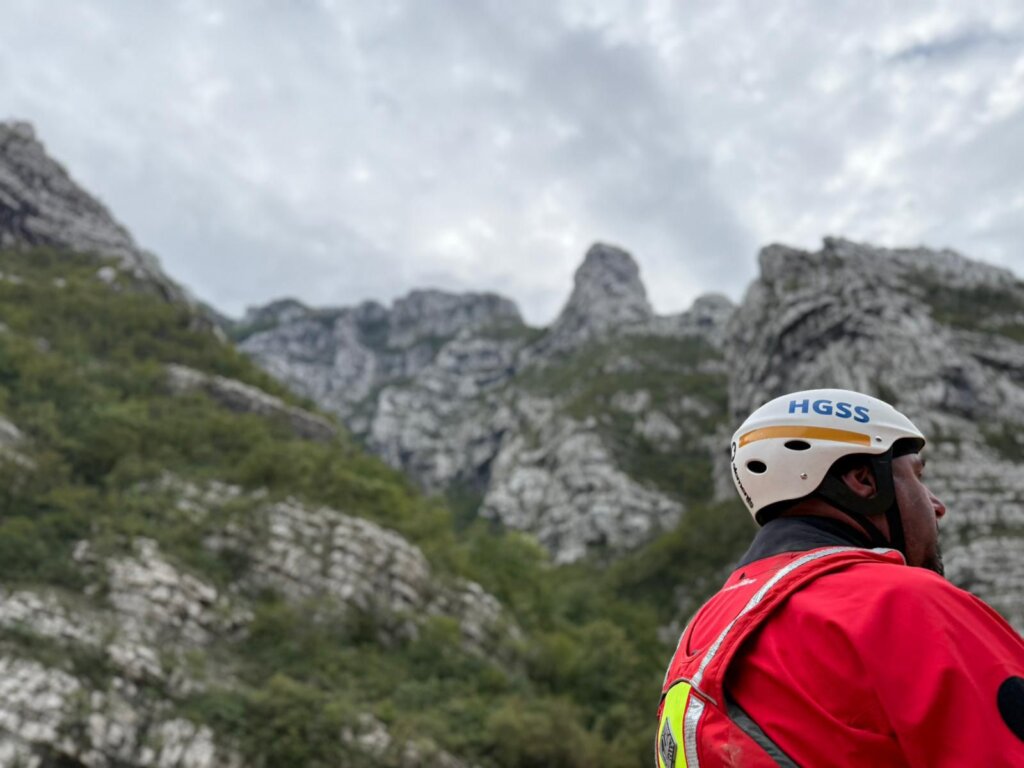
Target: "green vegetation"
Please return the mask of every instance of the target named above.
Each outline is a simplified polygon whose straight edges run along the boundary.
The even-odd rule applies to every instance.
[[[653,713],[669,648],[657,638],[657,628],[676,617],[677,585],[687,584],[686,600],[702,597],[748,535],[741,510],[696,504],[676,532],[606,570],[593,563],[555,568],[532,540],[472,520],[473,489],[455,492],[450,500],[428,499],[344,434],[333,445],[304,441],[273,420],[224,409],[204,395],[174,396],[167,389],[165,364],[178,363],[252,384],[296,404],[303,403],[201,327],[189,309],[161,301],[123,275],[111,287],[96,278],[97,260],[43,250],[0,253],[0,272],[20,280],[0,279],[0,414],[22,430],[25,439],[0,456],[0,581],[7,585],[55,585],[86,605],[103,594],[71,556],[75,542],[88,538],[100,557],[126,551],[136,536],[152,537],[171,561],[221,587],[239,584],[251,565],[245,551],[213,554],[201,545],[213,527],[232,521],[261,537],[250,497],[227,502],[211,520],[175,503],[177,491],[161,483],[168,474],[199,486],[217,479],[272,499],[290,497],[367,518],[398,531],[422,548],[440,579],[471,578],[499,598],[518,627],[489,659],[465,649],[452,619],[430,618],[414,640],[387,633],[380,616],[342,611],[328,600],[292,603],[271,592],[248,594],[255,616],[245,636],[221,639],[196,668],[228,665],[239,684],[213,684],[172,704],[183,714],[209,724],[256,765],[333,766],[366,764],[339,735],[369,713],[385,723],[397,742],[447,749],[484,767],[645,766],[649,760]],[[699,369],[712,353],[698,343],[629,339],[624,349],[592,349],[531,385],[568,393],[576,416],[607,413],[615,391],[643,388],[664,408],[681,388],[707,405],[708,415],[693,422],[691,435],[707,428],[725,408],[724,381]],[[709,459],[685,451],[643,450],[626,419],[600,423],[622,446],[636,472],[690,500],[708,499]],[[0,642],[77,672],[87,668],[98,686],[109,672],[104,662],[59,647],[8,631]],[[637,366],[627,372],[604,369],[625,350]],[[400,750],[380,756],[380,765],[401,765]]]
[[[675,531],[658,539],[613,565],[608,575],[617,595],[641,601],[648,601],[658,610],[658,621],[663,624],[695,611],[711,591],[716,590],[726,576],[725,569],[740,559],[754,532],[753,523],[739,501],[730,501],[726,503],[700,505],[692,507]]]
[[[534,369],[523,374],[522,384],[543,394],[573,397],[578,413],[584,413],[595,398],[642,385],[667,396],[684,392],[696,396],[725,397],[696,370],[701,363],[719,358],[718,354],[704,339],[697,337],[682,338],[627,335],[589,344],[570,354],[561,364]],[[696,384],[696,390],[681,384]]]
[[[532,344],[544,335],[546,328],[529,326],[523,323],[516,323],[510,321],[491,324],[478,330],[480,336],[498,341],[519,341],[525,346]]]
[[[1019,342],[1024,342],[1024,293],[1024,284],[1018,283],[1011,287],[993,287],[981,285],[972,287],[957,287],[941,280],[932,273],[923,272],[918,275],[918,284],[921,298],[931,307],[933,317],[938,321],[965,330],[992,332]]]
[[[226,333],[233,342],[240,343],[249,337],[258,333],[275,328],[278,324],[277,319],[280,313],[289,309],[302,311],[307,309],[299,302],[288,299],[279,300],[264,308],[260,316],[247,323],[245,318],[239,321],[226,321]]]
[[[78,645],[66,646],[48,638],[41,638],[21,627],[15,626],[0,630],[0,654],[11,653],[21,658],[31,659],[49,667],[61,669],[92,685],[102,689],[108,684],[114,672],[108,659],[101,649]]]
[[[982,428],[982,434],[987,444],[1006,460],[1019,464],[1024,463],[1024,440],[1021,436],[1019,424],[1004,423]]]

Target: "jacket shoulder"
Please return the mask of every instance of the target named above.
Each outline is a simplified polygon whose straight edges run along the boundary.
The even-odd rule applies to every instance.
[[[854,564],[838,572],[824,575],[793,596],[789,607],[797,611],[819,614],[830,623],[840,623],[852,632],[872,635],[905,634],[911,627],[942,626],[947,634],[989,632],[1019,636],[999,614],[976,596],[954,585],[942,576],[930,570],[888,562],[873,561]]]

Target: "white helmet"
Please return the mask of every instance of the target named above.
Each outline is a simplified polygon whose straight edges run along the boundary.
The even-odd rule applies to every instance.
[[[909,419],[885,402],[857,392],[837,389],[820,389],[797,392],[776,398],[754,411],[734,434],[731,444],[731,469],[734,482],[741,497],[758,523],[765,523],[761,511],[777,502],[805,497],[817,489],[834,463],[844,456],[856,454],[878,455],[886,453],[900,440],[911,439],[915,451],[925,444],[925,438]]]

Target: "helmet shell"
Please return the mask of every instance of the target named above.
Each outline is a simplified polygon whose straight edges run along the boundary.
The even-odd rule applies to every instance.
[[[850,454],[884,454],[900,439],[912,439],[918,442],[918,450],[925,444],[925,437],[909,419],[886,402],[858,392],[839,389],[816,389],[797,392],[781,396],[761,406],[746,419],[733,436],[731,443],[731,475],[741,498],[759,524],[758,512],[776,502],[803,498],[816,489],[835,461]]]

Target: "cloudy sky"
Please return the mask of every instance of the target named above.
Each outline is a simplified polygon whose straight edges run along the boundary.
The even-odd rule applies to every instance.
[[[882,244],[944,246],[1024,273],[1024,5],[1013,0],[974,2],[587,0],[233,0],[5,0],[0,33],[0,117],[30,120],[49,150],[160,258],[170,274],[222,310],[237,315],[247,306],[290,294],[314,305],[347,305],[370,297],[386,302],[416,287],[498,291],[517,300],[529,322],[548,322],[566,300],[574,271],[590,242],[620,243],[635,255],[657,310],[678,312],[702,292],[719,291],[738,299],[756,272],[756,250],[770,241],[815,248],[826,233]]]

